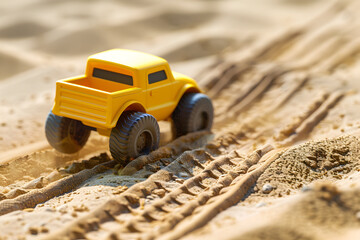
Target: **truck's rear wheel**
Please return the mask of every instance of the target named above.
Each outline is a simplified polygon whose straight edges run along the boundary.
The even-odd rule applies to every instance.
[[[90,129],[84,125],[79,121],[71,119],[64,117],[58,116],[50,112],[48,115],[45,126],[45,131],[46,137],[50,145],[58,151],[60,152],[69,154],[78,152],[86,143],[90,134]]]
[[[124,112],[120,118],[115,128],[113,128],[110,137],[109,146],[112,157],[119,162],[124,163],[129,160],[138,157],[138,156],[148,154],[152,151],[158,148],[159,144],[160,136],[160,132],[158,124],[156,119],[152,115],[144,113],[138,112],[130,112]]]
[[[204,94],[198,93],[185,93],[179,102],[177,106],[172,115],[173,125],[173,133],[174,137],[179,137],[188,133],[197,131],[206,130],[210,130],[212,126],[213,120],[213,108],[212,103],[209,97]]]

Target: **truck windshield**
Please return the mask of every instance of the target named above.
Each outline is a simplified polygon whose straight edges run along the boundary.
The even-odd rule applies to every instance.
[[[93,77],[95,77],[107,80],[128,85],[133,86],[133,80],[132,76],[127,75],[110,71],[97,68],[94,68],[93,71]]]

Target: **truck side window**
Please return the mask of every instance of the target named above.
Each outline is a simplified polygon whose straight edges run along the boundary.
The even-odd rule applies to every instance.
[[[133,86],[133,80],[132,76],[127,75],[110,71],[105,70],[97,68],[94,68],[93,71],[93,77],[95,77],[107,80],[128,85]]]
[[[155,83],[163,80],[166,80],[167,78],[166,74],[164,70],[160,70],[162,71],[159,71],[152,73],[148,75],[148,80],[149,84]]]

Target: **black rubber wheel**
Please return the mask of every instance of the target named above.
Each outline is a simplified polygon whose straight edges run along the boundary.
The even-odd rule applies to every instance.
[[[58,116],[50,112],[48,115],[45,126],[45,131],[46,137],[50,145],[58,151],[60,152],[69,154],[78,152],[86,143],[89,137],[91,130],[87,126],[83,125],[80,121],[64,117]]]
[[[124,112],[118,121],[117,126],[113,128],[110,136],[109,146],[112,157],[119,162],[124,164],[128,161],[133,159],[141,155],[145,155],[158,148],[160,139],[160,132],[158,124],[156,119],[152,115],[144,113],[128,111],[129,112]]]
[[[179,102],[177,106],[172,115],[173,125],[173,137],[179,137],[188,133],[193,132],[204,130],[211,130],[212,125],[213,121],[213,108],[212,103],[209,97],[204,94],[198,93],[185,93]]]

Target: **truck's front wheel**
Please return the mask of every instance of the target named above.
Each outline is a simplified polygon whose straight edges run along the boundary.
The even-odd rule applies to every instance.
[[[50,145],[58,151],[60,152],[69,154],[78,152],[85,144],[87,141],[91,130],[79,121],[56,115],[51,112],[48,115],[45,126],[45,131],[46,137]]]
[[[173,133],[174,137],[179,137],[188,133],[197,131],[206,130],[211,130],[212,125],[213,121],[213,108],[212,103],[209,97],[204,94],[200,93],[185,93],[182,97],[172,115],[173,125]]]
[[[124,163],[129,160],[137,157],[141,155],[149,154],[150,152],[158,148],[159,144],[160,136],[160,132],[158,124],[156,120],[152,115],[144,113],[138,112],[130,112],[124,112],[120,118],[115,128],[113,128],[110,137],[109,146],[112,157],[119,162]]]

